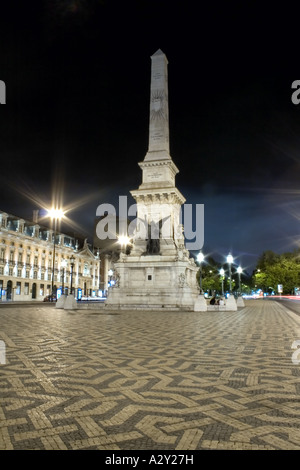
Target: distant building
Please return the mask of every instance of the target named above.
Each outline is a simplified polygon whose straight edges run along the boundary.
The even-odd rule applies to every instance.
[[[0,211],[0,301],[9,300],[20,301],[43,300],[46,296],[51,294],[52,289],[61,291],[70,289],[72,270],[72,287],[76,297],[82,295],[97,296],[100,286],[100,260],[98,252],[94,253],[90,248],[86,240],[80,241],[69,235],[53,230],[38,223],[38,217],[35,211],[32,222]],[[71,266],[71,256],[74,257],[73,272]],[[53,273],[53,256],[55,252],[54,269]],[[55,239],[55,250],[54,249],[54,237]]]

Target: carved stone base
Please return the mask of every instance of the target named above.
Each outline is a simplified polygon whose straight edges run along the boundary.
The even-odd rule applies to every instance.
[[[194,305],[199,293],[196,278],[197,266],[186,260],[179,260],[175,261],[173,256],[170,258],[158,255],[146,256],[121,258],[123,259],[114,265],[117,272],[117,281],[116,286],[110,289],[107,298],[106,305],[121,308],[150,308],[154,309],[161,308],[178,309],[183,308],[189,310],[194,310]]]

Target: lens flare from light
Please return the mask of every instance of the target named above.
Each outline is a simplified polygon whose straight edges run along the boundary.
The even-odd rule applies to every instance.
[[[52,209],[48,210],[48,216],[53,219],[57,219],[60,220],[64,217],[64,211],[62,209],[54,208],[50,208]]]
[[[130,241],[129,237],[124,235],[120,235],[118,238],[118,241],[121,246],[126,246],[128,245]]]

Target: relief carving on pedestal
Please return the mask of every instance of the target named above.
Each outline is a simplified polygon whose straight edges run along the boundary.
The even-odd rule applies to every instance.
[[[184,274],[182,273],[181,273],[178,278],[178,283],[180,288],[183,288],[186,284],[186,278]]]

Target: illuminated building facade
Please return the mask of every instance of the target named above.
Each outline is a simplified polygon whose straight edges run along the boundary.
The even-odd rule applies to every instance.
[[[0,301],[10,300],[17,301],[41,301],[52,292],[52,287],[60,293],[63,288],[66,294],[69,290],[72,276],[72,286],[75,297],[79,298],[84,295],[93,296],[98,295],[100,283],[100,261],[99,254],[92,252],[86,240],[81,244],[73,237],[40,225],[37,220],[33,221],[28,221],[0,211]],[[55,259],[53,264],[53,254]]]

